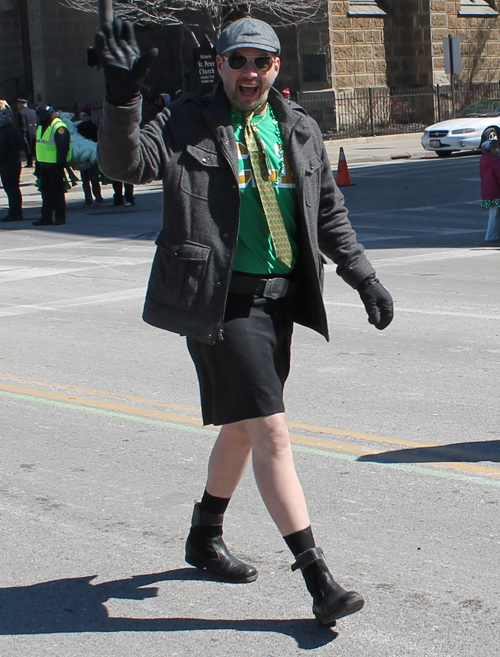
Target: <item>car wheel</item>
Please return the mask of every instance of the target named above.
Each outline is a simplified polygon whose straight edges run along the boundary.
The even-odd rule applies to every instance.
[[[499,138],[499,130],[495,127],[488,127],[483,133],[481,140],[481,144],[488,140],[498,140]]]
[[[449,157],[452,155],[452,151],[435,151],[438,157],[445,158],[445,157]]]

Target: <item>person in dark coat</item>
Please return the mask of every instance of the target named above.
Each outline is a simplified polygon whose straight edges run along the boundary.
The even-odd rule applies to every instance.
[[[482,207],[489,210],[489,217],[485,241],[487,242],[500,240],[500,140],[487,140],[482,145],[482,154],[480,158],[480,169],[481,187]]]
[[[25,154],[27,161],[26,167],[29,168],[33,167],[33,162],[35,155],[37,124],[38,126],[36,111],[28,107],[28,100],[19,98],[21,99],[17,99],[18,117],[18,121],[21,132]]]
[[[22,195],[20,189],[20,182],[21,164],[20,151],[22,147],[22,142],[18,132],[13,125],[13,115],[10,107],[6,101],[0,99],[0,178],[9,202],[9,207],[8,214],[0,220],[4,222],[23,221],[22,200]]]
[[[100,182],[96,178],[98,168],[96,164],[81,171],[81,178],[85,199],[84,206],[92,206],[95,197],[95,203],[103,203]],[[78,133],[90,141],[97,142],[98,136],[98,126],[92,121],[91,114],[91,108],[86,106],[81,109],[80,116],[81,121],[77,126]]]
[[[232,556],[223,539],[223,517],[250,458],[259,490],[270,514],[295,559],[292,570],[300,570],[313,600],[313,613],[321,624],[331,626],[340,618],[359,611],[365,602],[359,593],[345,590],[335,581],[313,536],[305,498],[296,472],[284,410],[283,390],[289,371],[293,323],[298,322],[328,336],[327,319],[322,294],[324,254],[336,262],[338,274],[359,293],[371,324],[381,331],[393,320],[393,299],[377,278],[349,221],[341,192],[336,186],[318,125],[300,106],[284,99],[273,86],[280,69],[280,41],[270,24],[248,17],[231,23],[218,37],[216,62],[221,81],[212,96],[187,95],[167,107],[141,130],[141,85],[157,52],[153,50],[141,56],[131,23],[116,20],[96,36],[96,48],[106,81],[106,99],[99,129],[98,161],[105,176],[138,184],[162,179],[164,193],[163,224],[151,273],[143,317],[150,324],[187,336],[187,345],[199,376],[204,424],[222,425],[209,461],[207,482],[201,501],[195,505],[185,548],[185,561],[230,582],[253,582],[258,576],[256,568]]]

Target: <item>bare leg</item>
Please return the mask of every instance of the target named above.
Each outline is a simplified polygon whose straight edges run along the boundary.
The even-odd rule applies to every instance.
[[[288,430],[283,412],[270,416],[244,421],[252,444],[254,474],[262,497],[270,514],[283,536],[308,528],[310,523],[307,507],[303,492],[295,469]]]
[[[206,489],[212,495],[223,498],[231,498],[243,474],[251,452],[253,453],[253,463],[255,478],[265,504],[283,536],[305,529],[311,525],[303,492],[295,470],[288,430],[283,412],[275,415],[224,425],[215,444],[210,457]]]
[[[207,483],[206,488],[207,492],[214,496],[224,498],[231,498],[242,476],[249,459],[251,451],[251,443],[244,422],[238,422],[223,426],[213,448],[209,462]]]

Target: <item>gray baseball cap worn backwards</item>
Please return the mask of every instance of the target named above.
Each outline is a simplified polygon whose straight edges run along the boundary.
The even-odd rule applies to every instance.
[[[216,45],[217,52],[223,55],[231,51],[241,48],[251,48],[260,49],[269,52],[279,54],[281,49],[280,41],[276,33],[271,26],[260,20],[248,17],[246,17],[232,23],[221,32]]]

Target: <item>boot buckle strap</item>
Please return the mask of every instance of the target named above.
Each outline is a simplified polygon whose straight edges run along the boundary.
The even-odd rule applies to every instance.
[[[295,571],[299,569],[304,570],[308,566],[313,563],[324,559],[324,555],[321,548],[315,547],[316,548],[311,548],[300,554],[296,558],[296,562],[291,566],[291,570]]]
[[[199,503],[196,503],[194,509],[192,519],[192,525],[195,526],[218,526],[218,525],[222,526],[223,516],[219,514],[215,514],[206,512],[201,510]]]

